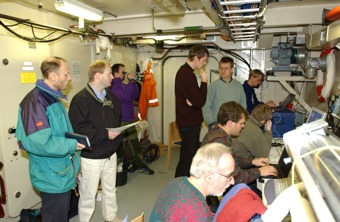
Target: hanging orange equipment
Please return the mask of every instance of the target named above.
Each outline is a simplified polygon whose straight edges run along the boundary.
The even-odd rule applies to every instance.
[[[156,83],[154,79],[153,72],[151,68],[152,64],[152,61],[150,60],[147,65],[147,69],[144,72],[144,80],[142,86],[140,97],[138,105],[139,110],[140,114],[140,118],[143,120],[147,119],[148,108],[151,107],[159,106],[159,102],[157,96],[156,87]]]

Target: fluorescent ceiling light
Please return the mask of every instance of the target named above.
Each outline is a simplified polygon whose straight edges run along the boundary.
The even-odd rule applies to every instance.
[[[96,21],[101,21],[103,18],[103,12],[99,10],[74,0],[56,0],[55,3],[55,8],[60,11],[65,13],[79,17],[87,20]]]

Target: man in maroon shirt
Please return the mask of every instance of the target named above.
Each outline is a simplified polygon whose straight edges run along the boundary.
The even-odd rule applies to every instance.
[[[199,141],[201,126],[203,121],[202,108],[205,104],[207,93],[207,86],[208,76],[204,69],[203,69],[208,60],[209,53],[207,49],[201,45],[195,45],[190,49],[187,62],[180,67],[176,75],[175,82],[176,113],[176,120],[182,140],[181,144],[179,162],[176,169],[175,177],[185,176],[189,176],[190,165],[194,156],[200,145]],[[201,83],[199,86],[194,70],[196,69],[200,71],[200,77]]]

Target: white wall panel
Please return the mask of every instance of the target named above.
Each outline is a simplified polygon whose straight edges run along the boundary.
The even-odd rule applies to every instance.
[[[27,43],[13,38],[0,37],[1,50],[0,55],[1,60],[8,59],[9,65],[0,64],[0,70],[2,81],[0,81],[0,90],[1,88],[0,99],[1,103],[0,110],[0,161],[4,163],[4,167],[2,173],[5,183],[7,198],[7,202],[5,206],[6,216],[13,217],[17,216],[22,208],[29,208],[40,202],[40,199],[32,187],[30,181],[28,173],[28,161],[26,153],[19,149],[15,135],[8,133],[9,128],[15,128],[16,126],[18,111],[18,106],[23,97],[35,86],[35,83],[21,83],[20,78],[20,74],[23,70],[24,62],[31,62],[33,68],[32,72],[35,72],[37,78],[41,78],[40,69],[41,58],[48,57],[48,45],[40,45],[35,49],[29,49]]]

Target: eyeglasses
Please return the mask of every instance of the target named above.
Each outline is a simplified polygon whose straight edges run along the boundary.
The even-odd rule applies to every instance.
[[[233,173],[229,176],[222,174],[218,172],[215,172],[218,174],[226,178],[227,178],[227,182],[230,183],[232,180],[234,176],[233,177]]]

